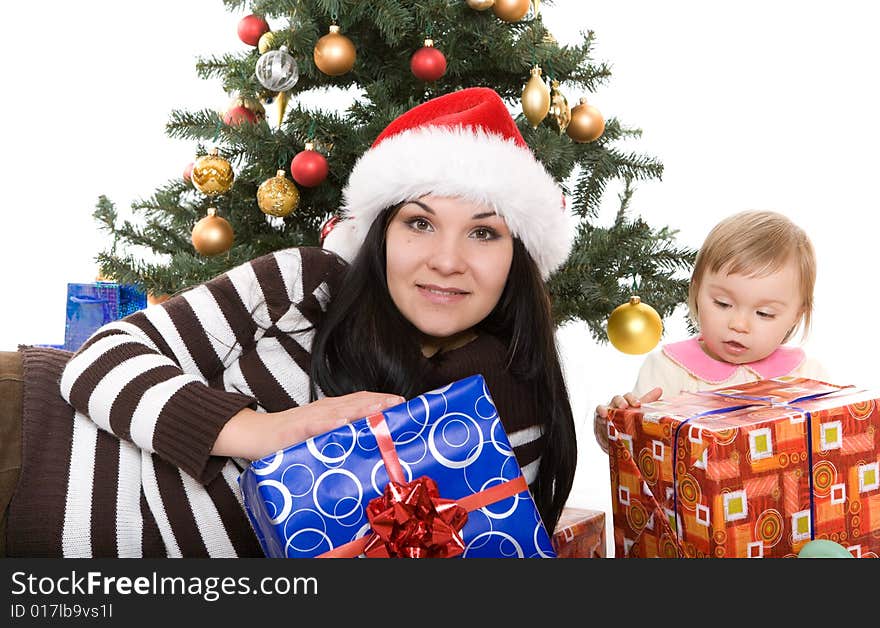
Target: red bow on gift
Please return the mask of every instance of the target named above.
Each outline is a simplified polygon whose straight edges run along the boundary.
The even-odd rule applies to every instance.
[[[367,557],[378,558],[396,557],[409,558],[450,558],[463,554],[464,546],[460,533],[468,518],[467,510],[454,500],[440,498],[436,483],[431,478],[425,476],[406,483],[390,481],[386,487],[383,495],[370,501],[367,508],[367,515],[373,531],[364,550]]]

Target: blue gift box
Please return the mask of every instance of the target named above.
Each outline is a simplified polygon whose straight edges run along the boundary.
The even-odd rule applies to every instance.
[[[68,283],[67,288],[65,335],[65,342],[62,348],[74,352],[99,328],[105,324],[122,318],[147,306],[147,294],[132,285],[101,281],[93,283]]]
[[[426,475],[436,483],[441,498],[484,503],[491,492],[506,488],[509,494],[470,510],[461,534],[464,550],[460,557],[556,557],[553,547],[524,479],[482,375],[476,375],[426,393],[372,417],[366,417],[253,462],[239,477],[246,511],[267,557],[318,557],[334,549],[334,555],[357,556],[372,531],[367,515],[367,503],[383,494],[390,476],[381,452],[382,434],[390,435],[395,456],[407,482]]]

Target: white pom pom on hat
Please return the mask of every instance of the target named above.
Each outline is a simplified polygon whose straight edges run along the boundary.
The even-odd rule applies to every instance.
[[[399,203],[429,194],[462,197],[491,207],[504,218],[513,235],[521,240],[545,280],[567,259],[575,233],[566,212],[561,188],[532,153],[499,95],[492,89],[475,86],[435,98],[411,109],[392,121],[355,164],[343,193],[342,218],[325,237],[323,246],[349,261],[354,259],[372,223],[382,211]]]

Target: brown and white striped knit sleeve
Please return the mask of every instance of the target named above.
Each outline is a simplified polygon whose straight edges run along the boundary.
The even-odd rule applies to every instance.
[[[314,296],[303,292],[303,277],[339,269],[339,260],[318,249],[285,249],[248,262],[167,301],[106,325],[95,332],[66,365],[61,378],[61,395],[76,409],[90,418],[98,427],[149,452],[153,452],[204,483],[210,481],[226,461],[222,458],[211,459],[210,452],[221,429],[231,417],[245,407],[256,407],[264,402],[247,391],[242,391],[224,377],[242,355],[254,349],[255,343],[293,307]]]

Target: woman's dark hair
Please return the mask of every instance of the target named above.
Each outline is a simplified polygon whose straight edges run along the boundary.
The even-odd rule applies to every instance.
[[[422,381],[420,333],[397,309],[387,289],[385,257],[385,234],[387,225],[401,205],[384,210],[373,223],[358,254],[347,270],[341,287],[330,303],[326,316],[317,330],[312,347],[312,397],[317,399],[317,388],[330,397],[362,390],[384,391],[410,398],[426,391]],[[577,459],[576,435],[572,412],[555,342],[554,326],[548,293],[536,265],[519,239],[514,237],[512,263],[507,281],[496,308],[476,327],[502,340],[507,347],[507,367],[516,378],[531,386],[541,413],[545,445],[537,476],[531,486],[536,505],[548,530],[553,531],[571,490]]]
[[[385,254],[385,232],[387,224],[401,206],[397,205],[384,211],[373,223],[356,257],[347,269],[339,291],[332,298],[324,319],[318,327],[312,346],[312,399],[317,397],[316,385],[328,396],[337,396],[361,390],[372,390],[398,394],[407,398],[423,393],[419,381],[420,335],[417,329],[399,312],[387,289]]]

